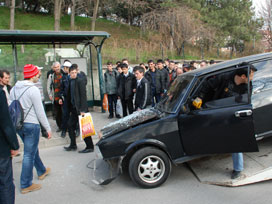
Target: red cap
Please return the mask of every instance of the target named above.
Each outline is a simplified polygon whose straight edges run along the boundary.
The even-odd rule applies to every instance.
[[[38,68],[34,65],[30,64],[26,64],[24,67],[24,72],[23,70],[24,74],[24,77],[25,79],[34,77],[35,76],[39,73],[39,72]]]

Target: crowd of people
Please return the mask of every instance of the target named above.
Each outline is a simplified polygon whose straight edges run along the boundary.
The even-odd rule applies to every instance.
[[[198,68],[203,68],[208,65],[208,61],[202,60],[199,65],[194,61],[192,61],[188,64],[180,64],[168,59],[164,60],[160,59],[155,62],[152,60],[147,61],[147,67],[143,62],[133,68],[129,65],[129,61],[126,59],[122,59],[122,61],[116,61],[116,66],[114,69],[112,61],[107,63],[107,69],[104,75],[104,80],[105,88],[104,93],[108,95],[109,113],[109,119],[113,118],[115,113],[115,118],[119,118],[122,116],[116,111],[117,101],[119,98],[121,101],[123,113],[122,114],[123,117],[133,113],[134,111],[138,111],[150,106],[154,107],[160,100],[162,96],[167,90],[170,84],[174,81],[176,77],[182,75],[183,73],[191,71]],[[210,65],[216,63],[212,59],[209,63]]]
[[[10,86],[10,73],[6,70],[0,70],[0,107],[1,111],[0,118],[0,169],[6,169],[5,173],[0,173],[0,203],[14,203],[14,188],[12,172],[12,157],[18,155],[19,145],[16,134],[17,132],[24,144],[24,151],[20,181],[21,189],[21,193],[26,193],[41,189],[41,184],[33,184],[33,168],[35,167],[39,180],[43,180],[51,171],[50,167],[46,167],[43,163],[39,155],[38,147],[40,135],[49,139],[52,137],[52,131],[46,115],[44,105],[45,95],[43,91],[42,72],[43,68],[30,64],[26,64],[23,69],[24,80],[15,82],[14,88]],[[193,60],[190,64],[185,64],[181,65],[170,60],[157,60],[155,64],[154,60],[149,60],[146,66],[142,63],[132,68],[126,58],[116,64],[115,68],[111,62],[107,62],[107,69],[104,75],[104,93],[108,95],[109,109],[109,119],[115,117],[120,118],[121,114],[116,114],[116,103],[120,98],[123,110],[122,117],[154,105],[160,101],[161,97],[176,77],[186,72],[199,68]],[[73,151],[77,150],[76,137],[79,133],[79,126],[78,115],[84,115],[88,110],[86,89],[87,83],[87,77],[85,73],[81,71],[77,64],[72,64],[69,60],[65,60],[62,65],[58,62],[54,62],[51,70],[47,72],[47,93],[53,105],[53,113],[61,137],[65,137],[68,131],[70,139],[70,145],[63,148],[67,151]],[[21,129],[15,129],[14,125],[10,116],[8,106],[15,100],[19,100],[24,114],[23,125]],[[94,151],[94,145],[91,137],[86,137],[84,141],[87,147],[78,153],[88,153]],[[207,65],[207,61],[202,61],[199,67],[203,67]]]

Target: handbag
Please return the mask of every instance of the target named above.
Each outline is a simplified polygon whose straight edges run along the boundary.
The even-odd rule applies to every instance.
[[[88,113],[85,113],[84,116],[80,115],[79,114],[79,119],[80,135],[82,140],[83,140],[87,137],[92,136],[96,134],[94,127],[93,120],[91,115],[88,111]]]
[[[122,116],[123,112],[122,103],[121,105],[121,100],[119,99],[117,100],[116,109],[116,115],[118,115]]]
[[[103,101],[103,108],[106,112],[107,111],[109,110],[108,99],[108,95],[106,94],[104,94]]]

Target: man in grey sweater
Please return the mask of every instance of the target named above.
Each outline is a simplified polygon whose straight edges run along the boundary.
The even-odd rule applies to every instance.
[[[32,183],[33,177],[33,165],[36,168],[39,180],[43,180],[45,176],[49,174],[51,168],[46,168],[43,164],[40,158],[39,153],[38,147],[40,132],[40,123],[46,130],[48,134],[48,139],[50,139],[52,135],[50,126],[45,113],[42,103],[41,95],[39,89],[34,85],[38,80],[40,76],[39,71],[37,67],[31,64],[24,65],[24,81],[18,81],[15,85],[11,90],[10,97],[11,100],[19,99],[21,105],[24,111],[24,121],[23,126],[18,132],[24,144],[24,152],[20,182],[21,184],[21,193],[26,193],[37,190],[41,189],[41,184],[36,184]]]

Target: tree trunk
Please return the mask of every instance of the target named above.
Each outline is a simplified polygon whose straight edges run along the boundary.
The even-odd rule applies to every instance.
[[[59,31],[60,30],[60,26],[61,10],[62,0],[55,0],[54,3],[55,1],[54,6],[54,21],[55,19],[54,25],[54,29],[55,31]]]
[[[10,30],[14,30],[15,26],[14,27],[15,12],[15,0],[11,0],[10,13]]]
[[[96,18],[97,16],[99,4],[99,0],[93,0],[95,1],[94,4],[95,2],[94,7],[93,15],[92,19],[91,30],[94,31],[95,29]]]
[[[71,16],[71,30],[74,31],[75,29],[75,7],[76,1],[74,0],[72,0]]]

